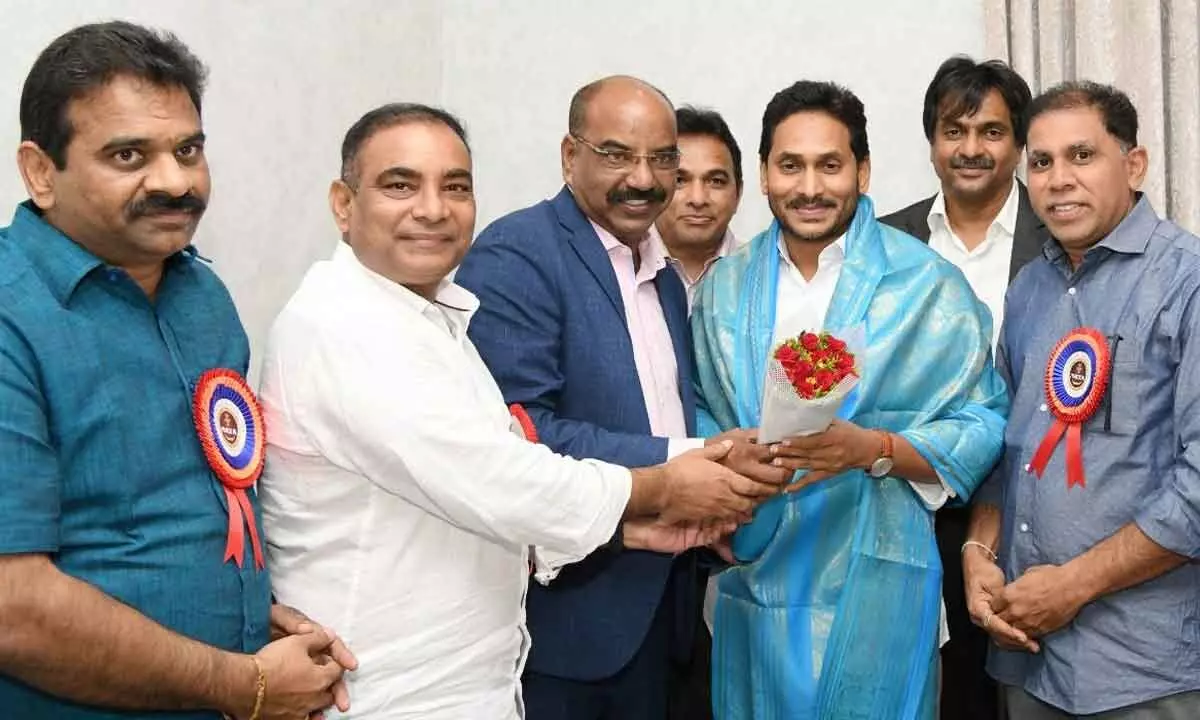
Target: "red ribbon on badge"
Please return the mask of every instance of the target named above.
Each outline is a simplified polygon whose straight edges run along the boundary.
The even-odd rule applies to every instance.
[[[264,569],[265,562],[252,504],[246,491],[252,487],[261,474],[265,463],[265,436],[261,407],[243,377],[232,370],[214,369],[204,373],[199,380],[193,398],[193,421],[206,459],[223,488],[227,502],[229,520],[224,561],[233,560],[240,569],[245,553],[245,533],[248,528],[256,569]]]
[[[533,443],[538,443],[538,436],[535,424],[521,404],[515,403],[508,406],[509,412],[521,428],[526,440]]]
[[[1071,331],[1056,346],[1048,360],[1045,377],[1045,390],[1048,407],[1056,419],[1039,445],[1030,463],[1030,470],[1041,477],[1060,439],[1066,435],[1066,461],[1067,487],[1086,487],[1082,450],[1082,427],[1098,409],[1107,387],[1111,363],[1110,353],[1105,337],[1096,329],[1081,327]]]

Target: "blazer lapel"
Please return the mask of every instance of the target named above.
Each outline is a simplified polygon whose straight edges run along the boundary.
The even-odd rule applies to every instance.
[[[1044,224],[1033,210],[1026,187],[1018,179],[1019,203],[1009,275],[1010,284],[1020,270],[1026,264],[1040,255],[1045,242],[1051,237]]]
[[[928,216],[936,196],[932,196],[916,205],[913,210],[906,219],[906,226],[905,231],[928,245],[930,234]]]
[[[564,187],[552,201],[552,205],[562,226],[566,231],[570,246],[596,281],[601,287],[621,318],[621,322],[625,324],[625,312],[621,298],[619,285],[609,256],[591,224],[579,208],[569,189]]]
[[[654,281],[662,310],[671,338],[677,365],[677,381],[687,429],[689,437],[694,435],[695,403],[693,380],[694,374],[692,344],[688,314],[686,290],[673,267],[668,265],[658,272]]]

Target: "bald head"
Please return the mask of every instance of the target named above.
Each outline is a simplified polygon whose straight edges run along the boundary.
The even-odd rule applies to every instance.
[[[568,129],[570,133],[578,135],[584,133],[588,124],[591,108],[595,106],[616,107],[632,104],[662,109],[674,116],[674,108],[668,97],[656,87],[635,77],[623,75],[614,75],[594,81],[582,87],[573,95],[569,110]]]
[[[561,152],[564,180],[585,215],[632,249],[639,246],[653,222],[672,197],[679,160],[675,114],[671,103],[661,91],[645,82],[628,76],[613,76],[596,81],[580,89],[572,99],[569,121],[569,133],[562,139]]]

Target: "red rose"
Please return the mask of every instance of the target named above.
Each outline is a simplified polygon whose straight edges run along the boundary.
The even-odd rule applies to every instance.
[[[843,341],[834,337],[829,337],[827,341],[827,346],[830,351],[839,352],[845,351],[846,347],[846,343]]]
[[[794,366],[798,377],[803,378],[810,377],[814,372],[814,367],[811,363],[801,360]]]
[[[854,359],[853,355],[848,354],[844,354],[838,357],[836,367],[840,370],[852,370],[854,366]]]
[[[820,340],[818,336],[812,333],[806,333],[801,333],[800,340],[802,347],[811,352],[820,348]]]
[[[828,392],[836,383],[835,375],[832,371],[826,370],[818,370],[814,375],[817,387],[824,392]]]
[[[784,344],[779,347],[775,354],[775,358],[784,366],[788,366],[793,364],[799,360],[799,354],[789,344]]]

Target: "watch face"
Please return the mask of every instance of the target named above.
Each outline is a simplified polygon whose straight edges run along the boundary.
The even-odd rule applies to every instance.
[[[882,457],[875,460],[872,464],[869,470],[869,474],[873,477],[880,478],[886,476],[892,469],[894,464],[892,458],[886,457]]]

